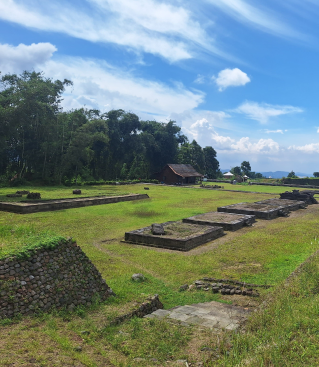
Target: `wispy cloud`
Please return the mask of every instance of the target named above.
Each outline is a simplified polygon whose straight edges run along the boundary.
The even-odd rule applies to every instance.
[[[90,107],[105,110],[116,109],[120,108],[133,111],[137,113],[142,117],[146,115],[150,118],[157,116],[164,118],[168,117],[172,111],[183,112],[186,105],[190,108],[195,108],[204,100],[204,93],[191,91],[179,83],[170,85],[137,77],[130,72],[116,68],[104,62],[96,60],[91,60],[71,57],[73,58],[63,58],[57,61],[52,60],[46,63],[43,68],[46,75],[53,76],[60,79],[67,78],[74,82],[73,90],[72,94],[65,95],[64,105],[68,108],[78,108],[85,104]]]
[[[213,79],[219,88],[219,91],[222,91],[229,87],[234,87],[243,86],[250,82],[251,81],[247,74],[242,71],[238,68],[230,69],[227,68],[219,72],[218,76],[217,77],[213,77]]]
[[[264,5],[259,5],[259,7],[255,5],[251,5],[251,2],[246,0],[205,0],[209,3],[215,6],[228,15],[245,25],[250,26],[275,35],[278,36],[288,38],[293,38],[301,40],[308,39],[305,35],[297,31],[288,24],[281,20],[279,16],[272,10],[267,9]]]
[[[276,133],[285,134],[283,133],[289,131],[287,130],[280,130],[282,129],[274,130],[270,130],[266,129],[265,132],[265,133],[269,134],[270,133]]]
[[[56,51],[56,47],[49,43],[41,43],[29,45],[20,44],[16,47],[9,45],[0,45],[0,71],[18,73],[25,70],[27,64],[28,69],[40,68],[44,73],[46,77],[62,80],[66,77],[74,82],[72,93],[65,93],[62,105],[67,109],[84,107],[95,108],[105,111],[120,108],[138,113],[141,117],[146,116],[150,118],[157,116],[165,119],[173,112],[181,113],[187,108],[193,109],[203,102],[205,95],[199,91],[190,91],[181,83],[174,83],[168,84],[135,76],[132,72],[117,68],[103,61],[94,59],[85,59],[78,57],[61,57],[51,58],[52,54]]]
[[[255,120],[263,124],[268,123],[269,119],[277,116],[295,113],[300,113],[304,111],[301,108],[287,105],[273,105],[264,103],[260,103],[247,101],[233,111],[245,115],[250,119]]]
[[[199,49],[223,56],[223,52],[216,47],[213,37],[208,35],[198,20],[194,18],[192,12],[180,5],[173,5],[155,0],[87,0],[75,7],[70,1],[61,1],[49,2],[37,0],[9,0],[0,2],[0,19],[16,23],[26,27],[47,31],[61,32],[72,36],[94,42],[112,43],[140,52],[150,53],[164,58],[171,62],[192,58]],[[90,8],[90,13],[83,9],[83,5]]]

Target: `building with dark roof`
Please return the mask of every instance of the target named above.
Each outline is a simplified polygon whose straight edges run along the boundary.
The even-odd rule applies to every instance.
[[[194,184],[197,178],[201,178],[204,176],[199,173],[189,164],[167,164],[161,171],[155,174],[156,178],[161,182],[168,184]]]

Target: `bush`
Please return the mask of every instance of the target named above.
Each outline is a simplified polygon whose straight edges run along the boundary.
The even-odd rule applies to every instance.
[[[9,182],[9,186],[11,187],[24,186],[29,186],[30,184],[31,183],[26,180],[27,179],[21,178],[17,178]]]

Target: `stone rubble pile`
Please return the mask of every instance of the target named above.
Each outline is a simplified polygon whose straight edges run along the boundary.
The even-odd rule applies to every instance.
[[[211,291],[214,293],[220,293],[223,295],[239,295],[255,297],[259,297],[258,291],[254,289],[249,284],[238,282],[242,285],[234,285],[224,282],[214,282],[202,280],[196,280],[193,284],[189,286],[187,284],[180,286],[180,291],[190,290],[195,289],[207,291]]]
[[[311,192],[306,190],[301,192],[298,190],[292,190],[292,192],[287,191],[281,194],[280,195],[280,199],[286,199],[293,200],[304,201],[308,204],[318,204],[318,202],[314,197],[314,193]]]

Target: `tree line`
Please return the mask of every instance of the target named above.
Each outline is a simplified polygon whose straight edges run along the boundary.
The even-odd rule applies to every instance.
[[[83,108],[65,111],[61,107],[62,95],[66,87],[72,85],[72,81],[66,79],[62,81],[46,78],[42,73],[25,71],[21,75],[11,74],[3,75],[0,80],[0,176],[3,181],[13,179],[17,180],[38,181],[45,184],[60,184],[72,180],[90,181],[95,180],[118,180],[147,179],[160,170],[168,163],[177,163],[190,164],[199,172],[210,178],[217,178],[220,174],[219,165],[214,148],[209,146],[203,148],[194,140],[190,142],[175,121],[163,122],[141,120],[136,114],[119,109],[106,112]]]
[[[262,174],[257,172],[251,171],[251,166],[249,162],[250,161],[243,161],[240,166],[236,166],[232,168],[231,168],[230,172],[237,176],[241,176],[245,175],[249,177],[251,179],[259,179],[263,178],[263,175]]]

